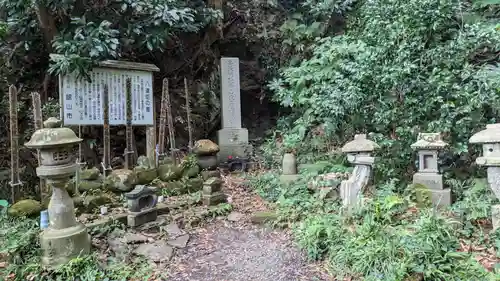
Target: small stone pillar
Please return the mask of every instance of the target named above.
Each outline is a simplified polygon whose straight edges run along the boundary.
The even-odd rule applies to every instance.
[[[342,152],[347,153],[347,158],[349,162],[355,165],[353,172],[349,179],[341,182],[340,191],[340,195],[344,206],[351,206],[356,204],[360,193],[368,184],[371,178],[372,172],[372,166],[374,162],[374,157],[370,156],[372,152],[379,147],[376,143],[367,139],[365,134],[356,134],[353,141],[349,142],[342,147]]]
[[[285,153],[283,157],[282,164],[282,174],[280,177],[281,182],[286,184],[294,181],[298,179],[296,156],[292,153]]]
[[[44,229],[40,236],[41,247],[43,251],[42,262],[43,265],[51,268],[65,263],[76,257],[90,253],[91,242],[90,237],[84,224],[76,221],[74,205],[73,201],[66,190],[65,186],[70,177],[74,176],[78,166],[72,150],[74,146],[82,141],[71,129],[62,127],[60,120],[54,118],[50,118],[44,122],[44,128],[35,131],[30,140],[25,146],[31,149],[36,149],[40,151],[41,159],[40,165],[36,170],[37,175],[41,178],[46,180],[46,184],[52,187],[52,195],[48,206],[49,222],[48,228]]]
[[[209,206],[218,205],[219,203],[223,203],[227,201],[227,197],[225,195],[221,190],[222,184],[223,183],[221,179],[214,177],[212,177],[205,181],[203,185],[202,197],[203,203],[204,205]]]
[[[433,205],[438,207],[449,206],[451,205],[451,189],[444,189],[443,184],[443,176],[439,174],[438,163],[438,152],[449,144],[441,140],[441,133],[419,133],[417,141],[411,145],[412,148],[418,150],[418,172],[413,175],[413,184],[418,184],[422,185],[427,189],[423,190],[417,189],[417,195],[421,192],[429,192]]]
[[[488,183],[497,198],[500,199],[500,123],[486,125],[486,130],[483,130],[473,135],[469,140],[470,143],[475,144],[482,144],[483,148],[483,156],[476,159],[476,163],[481,166],[487,166],[487,177]],[[492,217],[493,231],[500,227],[500,204],[492,205]]]
[[[127,199],[127,204],[128,210],[127,223],[129,227],[137,227],[146,223],[151,222],[156,220],[158,215],[156,206],[157,204],[157,197],[153,190],[144,185],[138,185],[131,191],[125,194],[125,196]]]

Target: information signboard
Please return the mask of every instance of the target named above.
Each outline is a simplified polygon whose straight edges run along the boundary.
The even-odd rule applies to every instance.
[[[77,79],[76,73],[71,74],[60,77],[61,110],[63,116],[64,125],[103,125],[104,121],[103,110],[103,97],[104,85],[108,84],[109,108],[109,125],[126,125],[126,80],[130,77],[132,84],[132,124],[142,126],[154,124],[154,114],[152,78],[152,71],[132,70],[115,68],[97,67],[89,73],[91,81],[83,79]]]

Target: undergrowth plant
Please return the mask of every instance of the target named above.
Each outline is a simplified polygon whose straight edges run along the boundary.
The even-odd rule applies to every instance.
[[[75,280],[88,281],[144,280],[148,280],[149,277],[153,278],[152,269],[148,262],[139,258],[127,263],[111,258],[103,261],[96,253],[86,256],[76,258],[52,271],[44,270],[40,262],[40,257],[42,253],[39,243],[39,226],[36,220],[28,218],[11,218],[4,214],[0,215],[0,257],[6,260],[8,266],[0,268],[0,276],[1,280],[24,281],[28,280],[37,281]],[[96,237],[104,235],[121,226],[117,224],[113,224],[103,228],[90,229],[91,234]]]

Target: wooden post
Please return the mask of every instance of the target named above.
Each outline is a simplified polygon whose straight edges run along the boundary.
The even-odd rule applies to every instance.
[[[161,100],[160,117],[159,124],[158,147],[158,153],[160,157],[164,157],[166,147],[165,146],[166,131],[167,125],[167,100],[168,86],[168,82],[167,78],[163,78],[162,93]]]
[[[110,165],[111,160],[110,139],[109,111],[109,89],[107,84],[104,84],[103,99],[103,140],[104,144],[103,155],[103,159],[101,163],[103,170],[103,174],[106,178],[110,173],[112,169]]]
[[[188,145],[189,153],[191,153],[193,146],[193,141],[191,123],[191,114],[190,101],[190,97],[188,87],[187,79],[185,77],[184,79],[185,92],[186,106],[187,121],[188,137],[189,140]]]
[[[146,129],[146,153],[148,160],[149,158],[150,165],[154,165],[154,163],[157,163],[156,158],[156,149],[155,151],[156,145],[156,114],[154,114],[154,122],[153,126],[148,126]],[[154,107],[154,102],[153,105]]]
[[[40,94],[37,92],[32,92],[31,95],[32,101],[35,130],[38,130],[43,128],[43,118],[41,108],[41,103]],[[40,198],[41,202],[44,202],[49,199],[50,195],[50,190],[48,190],[46,185],[44,179],[40,178],[39,183],[40,194]],[[39,149],[37,152],[37,157],[38,165],[41,165],[41,157]]]
[[[170,150],[172,159],[173,159],[175,164],[177,164],[180,162],[178,158],[177,152],[175,148],[175,139],[174,130],[173,119],[172,115],[170,98],[169,93],[169,86],[168,79],[165,78],[163,81],[164,83],[164,89],[166,89],[166,97],[165,101],[166,105],[166,110],[168,126],[169,134]]]
[[[125,158],[125,169],[133,169],[133,158],[132,156],[134,152],[132,149],[133,143],[132,145],[133,140],[132,113],[132,83],[130,78],[127,78],[126,83],[126,149],[124,154]]]
[[[17,88],[12,84],[9,88],[9,96],[10,130],[10,140],[11,148],[10,146],[11,158],[11,180],[9,183],[11,187],[11,202],[12,204],[16,203],[18,190],[22,185],[20,180],[19,169],[19,141],[18,126],[17,103]]]

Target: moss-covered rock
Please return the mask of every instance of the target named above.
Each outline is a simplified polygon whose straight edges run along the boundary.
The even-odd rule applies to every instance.
[[[199,166],[198,165],[194,165],[190,167],[185,168],[183,172],[183,177],[192,178],[197,177],[199,174],[201,170]]]
[[[105,187],[104,186],[103,180],[98,180],[81,180],[78,186],[78,190],[81,192],[88,192],[94,190],[101,190]]]
[[[142,184],[142,185],[151,183],[152,181],[158,177],[158,173],[156,168],[148,168],[140,166],[134,168],[134,172],[136,173],[137,179],[137,184]]]
[[[158,176],[160,180],[168,182],[169,181],[173,181],[177,180],[181,178],[183,173],[183,166],[179,165],[169,164],[163,164],[158,167]]]
[[[180,181],[170,181],[172,182],[168,182],[164,183],[167,185],[163,188],[166,189],[166,193],[170,195],[178,195],[182,194],[187,193],[186,187],[184,182]]]
[[[155,163],[150,159],[146,156],[141,155],[141,156],[138,157],[137,162],[137,167],[148,168],[153,168],[155,167]]]
[[[82,170],[80,173],[80,179],[83,180],[96,180],[99,178],[100,174],[100,172],[98,168],[94,167],[93,168],[87,169]]]
[[[198,178],[192,178],[187,180],[185,184],[186,188],[188,193],[191,193],[196,192],[202,190],[203,186],[203,179],[200,177],[196,177]]]
[[[275,221],[278,219],[278,215],[276,213],[268,211],[257,211],[259,212],[255,212],[250,218],[251,222],[257,224],[263,224]]]
[[[104,184],[105,189],[112,191],[123,192],[127,192],[133,189],[137,182],[137,177],[134,171],[129,170],[125,169],[119,169],[117,170],[113,170],[111,174],[105,179]]]
[[[207,139],[202,139],[197,141],[194,145],[193,152],[197,155],[212,155],[217,154],[220,150],[219,146],[212,141]]]
[[[85,197],[83,203],[83,208],[84,206],[86,212],[94,212],[94,211],[99,209],[101,207],[100,206],[112,203],[112,199],[109,195],[105,194],[99,194],[95,195],[90,195]]]
[[[41,212],[42,208],[42,204],[39,202],[35,200],[31,199],[24,199],[26,200],[21,200],[12,205],[8,210],[8,214],[15,217],[32,216],[38,215]]]

